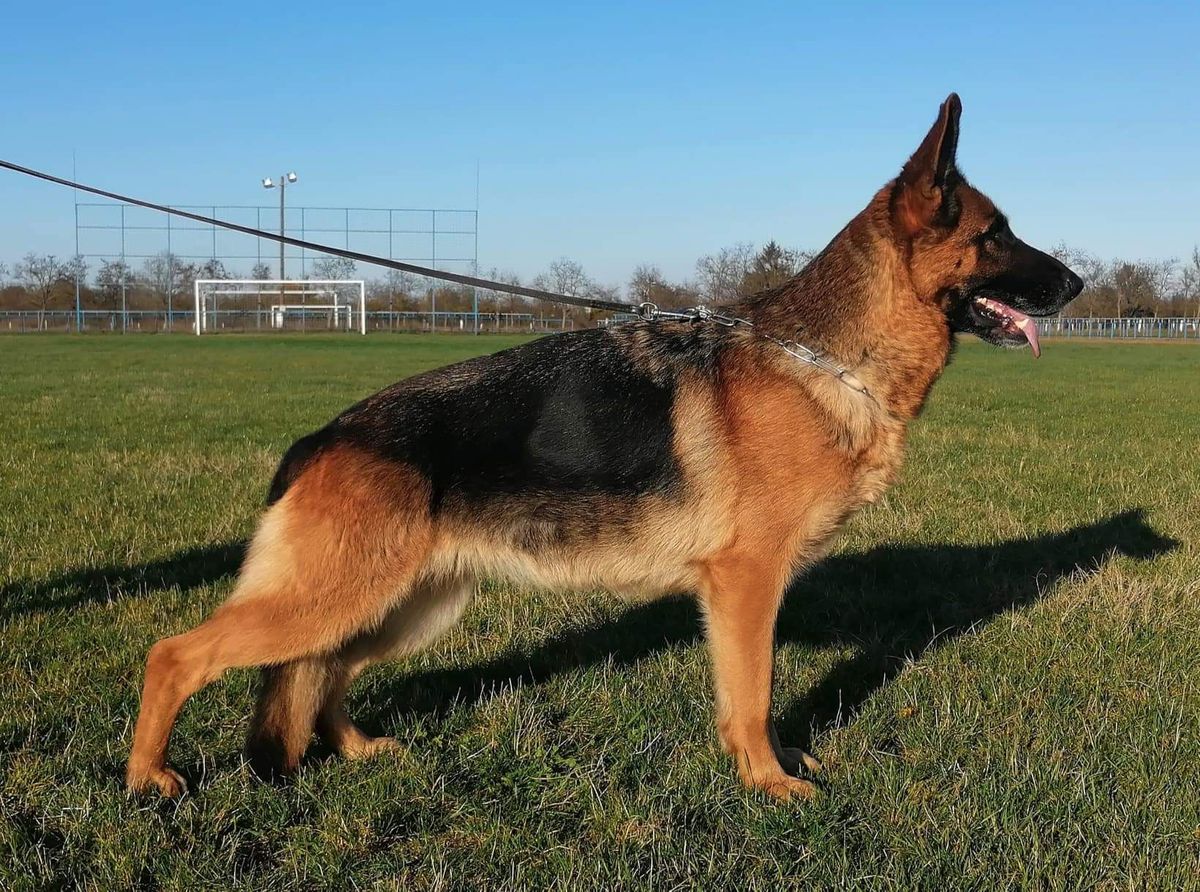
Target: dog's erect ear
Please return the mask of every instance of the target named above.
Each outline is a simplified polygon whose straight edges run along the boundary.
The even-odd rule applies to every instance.
[[[941,105],[938,118],[916,151],[905,165],[898,179],[893,197],[893,207],[897,222],[910,234],[937,225],[953,226],[958,217],[958,205],[953,193],[961,177],[956,166],[956,157],[961,109],[961,102],[957,94],[951,93]]]

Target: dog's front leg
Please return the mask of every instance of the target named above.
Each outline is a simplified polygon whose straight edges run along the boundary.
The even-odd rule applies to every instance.
[[[717,725],[722,744],[735,757],[741,779],[748,786],[762,789],[779,798],[810,797],[816,792],[813,783],[791,776],[782,765],[770,717],[774,653],[774,629],[785,580],[783,569],[765,566],[764,562],[745,555],[725,554],[706,563],[702,594],[714,667]]]

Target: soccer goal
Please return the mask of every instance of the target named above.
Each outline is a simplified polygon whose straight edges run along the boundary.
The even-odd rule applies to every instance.
[[[305,279],[301,280],[199,279],[195,283],[195,311],[194,330],[197,335],[234,327],[233,319],[243,324],[248,315],[254,319],[255,327],[273,330],[321,328],[366,333],[365,281],[360,280]]]

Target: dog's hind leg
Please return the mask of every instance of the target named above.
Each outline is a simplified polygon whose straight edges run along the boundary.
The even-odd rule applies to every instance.
[[[337,656],[319,655],[263,668],[260,694],[246,743],[246,753],[256,774],[268,778],[291,772],[298,766],[309,744],[319,712],[332,686],[338,682],[342,668]]]
[[[415,654],[432,644],[457,622],[472,598],[475,588],[474,579],[450,578],[424,581],[416,586],[407,598],[391,611],[378,629],[360,634],[341,650],[335,664],[336,677],[327,689],[326,698],[317,719],[317,731],[327,744],[347,759],[361,759],[382,751],[397,748],[396,742],[391,737],[371,737],[358,728],[345,712],[343,702],[346,692],[357,675],[371,663],[384,659],[396,659]]]
[[[247,740],[246,752],[256,773],[268,778],[296,769],[307,748],[314,728],[325,742],[345,758],[359,759],[396,746],[395,741],[386,737],[372,737],[359,730],[341,707],[346,692],[360,672],[373,662],[388,657],[398,658],[418,652],[450,628],[467,606],[473,590],[473,583],[454,580],[422,583],[414,587],[376,629],[362,631],[338,651],[264,668],[260,698]]]
[[[249,552],[235,593],[204,623],[187,633],[158,641],[148,656],[142,701],[127,771],[127,786],[134,791],[155,787],[169,796],[185,791],[183,779],[166,765],[166,753],[174,721],[187,698],[231,668],[280,665],[310,658],[326,658],[363,631],[376,627],[421,576],[433,538],[423,477],[399,466],[374,467],[359,456],[334,453],[316,462],[266,514]],[[323,700],[322,684],[284,686],[290,693],[317,701]],[[281,739],[293,742],[301,737],[306,721],[289,720]],[[313,670],[311,664],[287,671],[304,673]]]
[[[775,622],[786,578],[784,572],[758,558],[736,554],[723,554],[705,564],[701,596],[706,617],[714,670],[718,730],[723,745],[736,760],[740,776],[747,786],[760,788],[779,798],[811,797],[816,790],[810,782],[789,775],[781,764],[779,748],[771,725],[770,712],[773,674]]]

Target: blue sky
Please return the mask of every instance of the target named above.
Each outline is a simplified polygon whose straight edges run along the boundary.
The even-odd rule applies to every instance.
[[[1018,233],[1043,246],[1062,240],[1105,256],[1181,257],[1200,241],[1200,4],[803,4],[323,3],[11,4],[6,12],[0,157],[70,175],[73,152],[81,180],[174,204],[269,204],[258,179],[292,167],[302,176],[288,200],[309,205],[473,206],[480,171],[480,263],[530,276],[561,255],[576,258],[599,280],[620,284],[640,262],[656,262],[670,277],[690,276],[696,256],[742,240],[819,248],[900,168],[951,89],[965,102],[959,160],[966,174],[1008,212]],[[11,261],[28,250],[73,252],[72,196],[0,171],[0,260]]]

